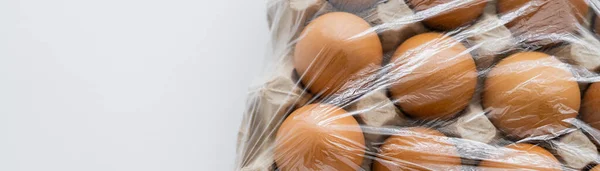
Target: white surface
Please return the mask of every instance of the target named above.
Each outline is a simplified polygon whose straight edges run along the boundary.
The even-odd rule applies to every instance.
[[[264,1],[238,0],[217,1],[201,0],[0,0],[0,171],[172,171],[233,170],[237,132],[242,116],[247,87],[260,70],[268,36]]]

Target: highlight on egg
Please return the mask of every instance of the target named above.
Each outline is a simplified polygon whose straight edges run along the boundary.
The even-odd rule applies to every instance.
[[[580,92],[578,84],[576,80],[566,65],[554,57],[540,52],[520,52],[512,55],[504,59],[494,66],[488,74],[484,86],[482,102],[485,109],[489,112],[488,116],[494,125],[506,134],[507,136],[519,139],[528,138],[536,138],[536,136],[557,136],[566,131],[571,126],[570,122],[577,116],[580,106]]]
[[[562,171],[561,165],[557,159],[548,151],[541,147],[535,145],[524,143],[520,143],[518,144],[512,144],[505,147],[501,148],[497,151],[493,152],[489,158],[480,162],[479,166],[477,170],[483,171],[506,170],[526,170],[549,171]]]
[[[455,116],[468,105],[475,91],[478,75],[474,61],[467,48],[458,41],[452,38],[439,33],[424,33],[413,37],[407,40],[398,47],[391,60],[392,69],[387,76],[391,79],[393,83],[390,88],[390,93],[395,102],[407,115],[417,119],[427,120],[440,119],[448,119]]]
[[[302,170],[321,170],[324,168],[329,168],[329,170],[357,170],[360,166],[363,160],[365,153],[365,142],[363,133],[359,124],[347,111],[336,106],[325,104],[312,104],[297,109],[284,120],[277,132],[274,147],[274,157],[276,165],[281,171]]]
[[[414,127],[410,128],[405,128],[398,131],[384,142],[379,151],[373,164],[373,171],[416,170],[460,170],[461,166],[461,158],[456,148],[450,139],[440,132],[432,129],[420,127]]]
[[[378,35],[374,32],[369,24],[361,18],[353,14],[341,12],[334,12],[325,14],[317,18],[307,25],[305,29],[301,34],[295,48],[293,60],[295,68],[302,82],[312,94],[327,96],[338,94],[348,95],[356,92],[360,92],[360,88],[367,87],[370,82],[368,78],[376,74],[380,68],[382,60],[382,47]]]
[[[407,0],[407,2],[415,11],[420,12],[426,12],[428,14],[436,14],[431,17],[426,18],[423,22],[427,26],[435,29],[447,31],[456,29],[463,26],[469,25],[475,21],[483,14],[485,6],[487,5],[487,0],[463,0],[459,1],[451,0]]]

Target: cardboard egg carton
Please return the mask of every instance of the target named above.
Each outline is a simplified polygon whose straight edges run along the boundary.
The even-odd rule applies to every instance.
[[[569,168],[574,169],[581,170],[590,164],[599,162],[599,157],[598,149],[588,137],[580,130],[576,130],[558,139],[550,141],[553,148],[558,157],[562,160],[564,165]]]
[[[247,106],[248,110],[243,118],[243,122],[238,135],[238,164],[242,170],[254,171],[255,170],[273,170],[273,149],[276,133],[280,125],[288,114],[292,112],[297,106],[302,106],[308,103],[312,99],[311,95],[306,93],[299,85],[298,81],[293,78],[294,72],[294,68],[291,59],[293,52],[289,52],[287,56],[281,57],[284,59],[274,74],[266,79],[263,85],[250,92]]]
[[[357,14],[362,17],[373,26],[374,26],[379,35],[384,52],[393,51],[403,42],[407,39],[415,35],[426,32],[428,30],[419,22],[414,22],[415,18],[414,13],[410,7],[406,4],[404,0],[387,0],[377,5],[373,8]]]
[[[275,39],[283,39],[288,42],[278,42],[274,41],[273,43],[277,43],[286,44],[297,38],[302,31],[306,25],[322,8],[326,6],[327,2],[326,0],[279,0],[275,1],[269,1],[267,15],[267,19],[270,30],[272,34],[271,37]]]
[[[407,124],[408,120],[404,117],[400,110],[396,108],[393,102],[389,98],[384,90],[378,90],[363,96],[354,103],[349,106],[347,110],[352,113],[354,113],[357,119],[363,126],[363,130],[365,137],[365,143],[367,147],[367,153],[378,153],[375,144],[383,142],[388,135],[382,128],[393,128],[393,127]],[[365,156],[362,167],[365,170],[370,170],[370,167],[373,161],[372,158],[366,157]]]
[[[343,11],[352,12],[360,12],[373,7],[376,3],[380,1],[381,0],[350,0],[352,1],[344,0],[328,0],[334,7]]]
[[[597,72],[600,71],[600,49],[597,47],[600,47],[600,42],[595,36],[592,32],[585,30],[581,30],[579,35],[575,35],[567,39],[570,41],[565,45],[556,47],[549,50],[548,53],[556,57],[562,61],[572,65],[571,69],[578,82],[580,86],[580,90],[584,93],[590,83],[597,81],[598,77]]]
[[[597,71],[600,67],[600,49],[597,47],[600,47],[600,41],[595,37],[593,33],[589,32],[582,32],[580,36],[574,37],[570,40],[569,44],[551,49],[549,53],[568,63],[575,65],[580,66],[590,71]]]
[[[467,108],[464,113],[464,114],[457,118],[450,124],[438,129],[441,131],[451,136],[485,143],[489,143],[500,137],[496,128],[487,117],[480,104],[478,103],[471,103]]]
[[[313,97],[305,92],[294,76],[292,59],[294,43],[306,25],[313,19],[326,13],[345,10],[325,0],[274,0],[270,2],[267,15],[272,35],[272,53],[274,64],[279,67],[262,81],[261,86],[251,91],[249,95],[248,110],[245,114],[238,141],[238,169],[246,171],[276,170],[273,155],[274,138],[280,123],[297,107],[310,102]],[[495,0],[491,0],[480,18],[471,25],[452,35],[458,40],[466,43],[475,61],[481,76],[503,55],[516,48],[516,43],[509,29],[503,25],[508,21],[502,21],[496,13]],[[385,52],[392,52],[407,39],[415,35],[429,31],[419,22],[415,22],[414,13],[404,0],[380,0],[369,8],[351,11],[369,22],[378,34]],[[377,153],[376,146],[385,140],[388,135],[381,131],[388,128],[392,129],[409,125],[411,121],[405,117],[389,98],[385,89],[380,89],[367,94],[345,107],[347,111],[355,114],[356,119],[360,122],[364,132],[368,153]],[[485,115],[479,96],[483,82],[480,78],[478,90],[472,102],[461,115],[438,128],[447,135],[477,144],[492,144],[505,140],[496,128]],[[598,152],[596,146],[579,130],[549,141],[553,144],[555,153],[567,167],[579,169],[597,161]],[[549,50],[550,54],[562,57],[572,64],[594,71],[600,67],[599,41],[592,36],[583,34],[576,43]],[[362,168],[369,171],[372,161],[372,157],[365,157]],[[583,152],[587,155],[576,155]]]
[[[477,68],[481,71],[490,68],[494,62],[496,62],[501,55],[515,48],[516,44],[514,37],[508,28],[504,25],[507,21],[501,20],[497,14],[496,9],[496,1],[489,1],[484,10],[484,12],[476,22],[458,34],[459,40],[464,40],[470,47],[474,49],[471,53],[473,55]]]
[[[354,113],[358,121],[364,125],[366,130],[365,133],[365,138],[367,142],[382,142],[386,137],[385,132],[381,132],[377,128],[389,127],[396,126],[405,125],[408,121],[403,115],[399,109],[395,107],[394,103],[390,100],[385,91],[379,90],[365,95],[359,100],[348,107],[347,111]]]

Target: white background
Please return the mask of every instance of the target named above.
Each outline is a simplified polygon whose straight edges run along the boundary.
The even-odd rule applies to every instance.
[[[173,171],[234,170],[236,135],[241,121],[248,85],[259,74],[267,45],[268,33],[265,0],[40,0],[0,0],[0,171]]]

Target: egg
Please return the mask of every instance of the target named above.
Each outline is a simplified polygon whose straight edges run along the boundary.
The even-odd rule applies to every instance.
[[[295,47],[293,60],[295,68],[302,82],[313,94],[327,96],[333,95],[334,93],[347,94],[347,91],[353,92],[369,83],[365,78],[373,74],[364,74],[379,70],[382,60],[382,47],[377,34],[372,30],[370,25],[361,18],[350,13],[338,12],[333,12],[321,16],[312,21],[303,31]]]
[[[569,121],[577,116],[580,105],[580,92],[578,84],[566,65],[555,58],[546,54],[538,52],[522,52],[509,56],[498,63],[488,74],[485,82],[483,95],[482,99],[483,105],[489,113],[488,116],[494,125],[509,136],[520,139],[532,136],[549,135],[555,135],[566,129],[570,126]]]
[[[359,12],[367,9],[373,7],[376,3],[380,1],[381,0],[329,0],[329,1],[332,5],[338,9],[345,11],[352,12]]]
[[[488,159],[484,160],[480,162],[478,170],[482,171],[501,170],[525,170],[548,171],[562,171],[561,165],[557,159],[549,152],[543,148],[531,144],[521,143],[519,144],[513,144],[501,149],[501,150]]]
[[[581,109],[581,120],[587,123],[594,128],[600,130],[600,83],[594,83],[590,85],[590,86],[586,91],[583,98]]]
[[[404,129],[387,139],[380,148],[380,151],[373,165],[373,171],[411,170],[460,170],[461,166],[461,159],[456,148],[448,137],[438,131],[427,128],[417,127]]]
[[[467,106],[473,95],[477,84],[477,72],[474,60],[467,49],[459,42],[452,38],[439,33],[424,33],[410,38],[398,47],[391,60],[393,67],[388,76],[393,82],[390,88],[390,92],[392,97],[401,109],[408,115],[416,119],[428,120],[437,119],[447,119],[453,117]]]
[[[357,170],[360,166],[363,160],[366,148],[363,133],[357,121],[345,110],[338,107],[326,104],[312,104],[300,108],[291,113],[283,122],[277,132],[274,148],[274,156],[276,164],[281,171],[298,170]]]
[[[407,3],[416,11],[423,11],[428,10],[427,12],[428,14],[439,13],[424,20],[423,23],[429,27],[440,30],[446,31],[455,29],[460,27],[465,26],[475,21],[482,14],[487,3],[487,0],[469,0],[469,2],[464,3],[457,6],[453,8],[443,8],[436,10],[430,10],[439,5],[447,4],[453,1],[458,3],[459,1],[452,0],[407,0]]]
[[[517,38],[519,40],[529,44],[545,46],[555,44],[557,40],[566,35],[576,33],[578,25],[583,23],[585,18],[588,13],[588,6],[584,0],[498,0],[497,5],[497,9],[500,14],[509,21],[505,24]]]
[[[596,166],[589,170],[590,171],[600,171],[600,165],[596,165]]]

